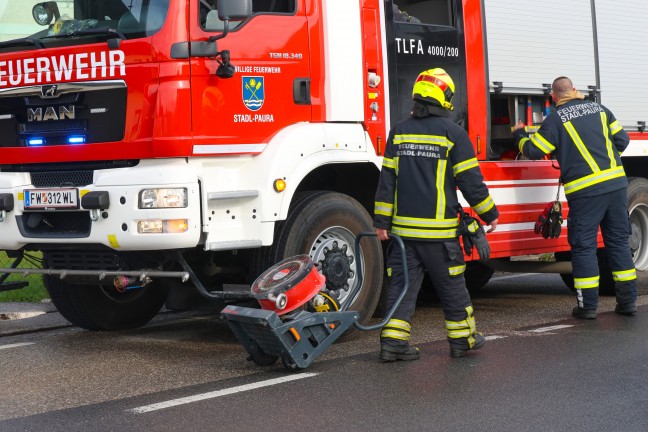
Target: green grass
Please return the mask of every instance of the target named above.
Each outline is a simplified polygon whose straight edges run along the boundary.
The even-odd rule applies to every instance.
[[[50,298],[44,286],[42,275],[37,275],[33,274],[26,276],[19,274],[11,274],[5,281],[5,283],[26,281],[30,284],[22,289],[7,291],[0,291],[0,302],[38,302]],[[23,259],[18,268],[40,268],[39,263],[43,255],[39,252],[28,252],[30,259]],[[13,262],[13,258],[8,257],[5,252],[0,252],[0,268],[9,268]],[[4,274],[0,273],[0,276]]]

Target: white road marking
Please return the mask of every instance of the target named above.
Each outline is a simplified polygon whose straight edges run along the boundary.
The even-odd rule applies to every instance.
[[[301,379],[312,377],[318,375],[317,373],[300,373],[302,374],[290,375],[279,378],[262,381],[206,393],[186,397],[167,401],[126,410],[137,414],[155,411],[181,405],[219,397],[279,384]]]
[[[490,341],[488,340],[493,340],[505,338],[508,336],[500,335],[488,335],[490,336],[485,336],[485,340]]]
[[[566,328],[573,327],[573,325],[555,325],[553,326],[543,327],[531,330],[529,330],[530,332],[539,333],[548,332],[553,330],[557,330]]]
[[[32,342],[30,343],[18,343],[14,344],[0,345],[0,349],[6,349],[19,347],[24,346],[33,345],[34,343]]]

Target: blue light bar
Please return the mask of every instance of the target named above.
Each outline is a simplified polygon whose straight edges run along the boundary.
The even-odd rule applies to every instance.
[[[69,136],[67,140],[69,144],[80,144],[85,143],[85,136]]]
[[[32,138],[28,139],[28,145],[31,146],[36,146],[43,145],[45,142],[44,138]]]

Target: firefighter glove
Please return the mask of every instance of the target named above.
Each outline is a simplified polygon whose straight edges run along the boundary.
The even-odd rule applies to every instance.
[[[490,249],[483,226],[481,224],[478,220],[461,211],[460,214],[460,225],[459,227],[463,242],[464,250],[467,255],[472,255],[472,249],[476,248],[481,261],[488,261],[490,254]]]

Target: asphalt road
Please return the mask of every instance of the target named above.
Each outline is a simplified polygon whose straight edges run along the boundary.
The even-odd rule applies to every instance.
[[[641,279],[639,315],[629,318],[613,314],[613,298],[603,298],[597,321],[580,321],[569,318],[574,299],[556,275],[512,275],[495,278],[474,301],[478,326],[490,339],[482,350],[461,359],[450,359],[439,305],[432,301],[420,304],[415,315],[412,341],[422,349],[421,361],[384,364],[377,362],[378,332],[363,333],[351,341],[333,345],[307,369],[291,374],[278,363],[265,369],[245,360],[246,354],[223,323],[212,315],[164,313],[146,328],[126,332],[96,333],[69,327],[41,332],[0,337],[0,431],[199,431],[211,430],[320,431],[418,430],[525,431],[648,431],[648,295],[648,283]]]

